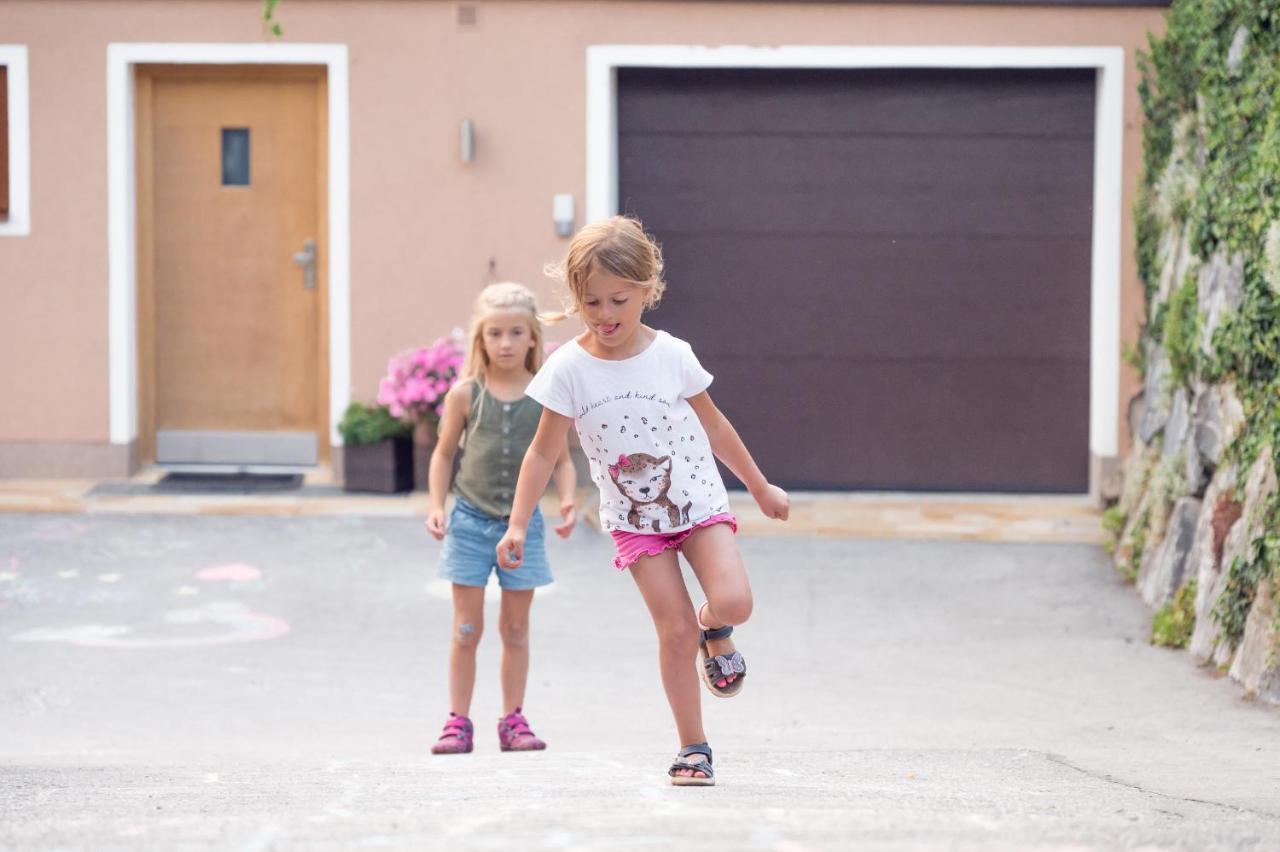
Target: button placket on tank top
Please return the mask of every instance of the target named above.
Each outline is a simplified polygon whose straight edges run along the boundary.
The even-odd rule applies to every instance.
[[[502,441],[503,467],[502,474],[504,481],[510,481],[510,464],[511,442],[510,438],[511,426],[511,416],[512,402],[502,402]],[[505,489],[501,489],[497,495],[499,500],[507,500],[514,496]]]

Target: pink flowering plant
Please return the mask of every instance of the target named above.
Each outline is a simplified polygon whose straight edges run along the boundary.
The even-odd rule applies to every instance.
[[[380,382],[377,403],[386,406],[394,417],[436,426],[442,413],[445,394],[456,381],[464,362],[464,354],[460,346],[459,335],[440,338],[428,346],[407,350],[390,359],[386,376]]]

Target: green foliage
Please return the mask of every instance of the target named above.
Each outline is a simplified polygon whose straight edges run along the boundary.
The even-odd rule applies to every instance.
[[[1125,343],[1122,347],[1122,356],[1124,361],[1136,370],[1140,377],[1145,377],[1146,369],[1145,356],[1143,347],[1139,344],[1129,343]]]
[[[275,18],[275,13],[279,4],[280,0],[264,0],[262,17],[264,29],[276,38],[282,37],[282,28],[279,22]]]
[[[372,406],[353,401],[345,411],[338,425],[338,430],[345,445],[352,445],[376,443],[389,438],[406,437],[412,434],[412,425],[393,417],[385,406]]]
[[[1164,328],[1167,318],[1169,306],[1168,302],[1161,302],[1150,314],[1149,319],[1143,330],[1144,335],[1162,345],[1164,334]]]
[[[1234,649],[1243,637],[1246,621],[1256,593],[1258,584],[1265,574],[1262,561],[1237,556],[1230,566],[1227,585],[1215,604],[1213,613],[1220,626],[1219,639],[1225,641]]]
[[[1112,506],[1103,513],[1102,524],[1106,537],[1105,546],[1108,553],[1113,553],[1127,521],[1125,513],[1117,506]]]
[[[1178,457],[1174,456],[1157,462],[1149,480],[1147,502],[1147,534],[1153,534],[1156,542],[1163,539],[1173,507],[1178,497],[1187,492],[1183,466]]]
[[[1248,554],[1234,558],[1229,570],[1227,585],[1215,603],[1214,614],[1220,625],[1219,640],[1225,640],[1233,648],[1238,646],[1243,636],[1249,613],[1262,580],[1270,578],[1273,590],[1280,589],[1280,491],[1270,495],[1261,510],[1260,527],[1262,531],[1251,543]],[[1276,616],[1274,627],[1280,633],[1280,615]],[[1277,464],[1274,454],[1270,463]]]
[[[1197,364],[1199,328],[1196,275],[1189,273],[1180,287],[1171,294],[1163,325],[1163,343],[1169,360],[1174,381],[1189,386],[1196,373]]]
[[[1280,217],[1280,0],[1174,0],[1167,14],[1165,34],[1149,38],[1149,50],[1139,56],[1141,106],[1145,120],[1143,144],[1144,179],[1134,210],[1138,270],[1143,282],[1147,308],[1142,340],[1163,345],[1176,381],[1232,382],[1244,409],[1245,425],[1221,460],[1238,464],[1242,484],[1260,453],[1271,451],[1273,464],[1280,462],[1280,299],[1275,262],[1267,257],[1269,233],[1275,255]],[[1190,234],[1192,253],[1204,262],[1216,255],[1244,258],[1243,298],[1238,311],[1226,316],[1214,333],[1208,356],[1199,350],[1199,314],[1194,283],[1188,276],[1164,303],[1155,298],[1162,227]],[[1267,532],[1250,544],[1250,552],[1230,565],[1226,590],[1214,608],[1226,641],[1238,644],[1260,579],[1280,576],[1280,533]],[[1151,500],[1141,537],[1162,535],[1164,491]],[[1280,498],[1273,498],[1265,509],[1263,530],[1280,530]],[[1238,62],[1229,60],[1235,42]]]
[[[1163,606],[1154,614],[1152,623],[1151,644],[1159,646],[1175,648],[1185,648],[1193,633],[1196,619],[1195,610],[1195,602],[1197,590],[1197,583],[1195,579],[1179,588],[1174,598]]]
[[[1199,255],[1206,258],[1217,248],[1253,250],[1270,222],[1280,213],[1280,106],[1277,101],[1280,60],[1280,0],[1175,0],[1168,13],[1165,36],[1149,38],[1149,50],[1139,56],[1141,104],[1146,121],[1143,144],[1145,186],[1136,216],[1139,236],[1139,269],[1144,281],[1152,282],[1153,237],[1149,198],[1170,160],[1178,120],[1185,115],[1195,115],[1205,156],[1195,197],[1187,210]],[[1233,71],[1226,60],[1238,28],[1249,32],[1241,62]]]
[[[1117,566],[1127,581],[1132,582],[1136,580],[1140,569],[1142,555],[1146,545],[1146,538],[1149,531],[1151,518],[1149,510],[1144,510],[1135,524],[1130,541],[1130,551],[1127,559]]]
[[[1161,227],[1153,209],[1150,197],[1153,190],[1144,186],[1139,193],[1133,209],[1136,234],[1136,254],[1139,280],[1143,281],[1145,302],[1150,305],[1155,296],[1155,289],[1159,276],[1157,260]]]

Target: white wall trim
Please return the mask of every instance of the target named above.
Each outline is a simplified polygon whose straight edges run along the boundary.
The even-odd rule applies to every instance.
[[[1098,70],[1096,95],[1091,280],[1090,403],[1090,450],[1095,456],[1117,456],[1119,435],[1120,302],[1125,50],[1117,46],[1050,47],[918,46],[859,47],[827,46],[788,46],[776,47],[668,45],[597,45],[586,49],[586,219],[592,222],[618,213],[617,187],[616,70],[620,67],[826,68],[1092,68]]]
[[[134,65],[154,63],[220,64],[313,64],[327,67],[328,115],[328,176],[329,400],[330,443],[339,444],[336,425],[350,398],[351,344],[350,315],[350,134],[347,47],[339,44],[286,44],[112,43],[107,48],[107,67],[110,439],[113,444],[127,444],[136,439],[138,394],[136,306],[137,286],[134,109]]]
[[[0,65],[7,66],[7,117],[9,140],[9,215],[0,222],[0,236],[29,236],[31,227],[30,193],[31,189],[30,148],[29,77],[27,47],[23,45],[0,44]]]

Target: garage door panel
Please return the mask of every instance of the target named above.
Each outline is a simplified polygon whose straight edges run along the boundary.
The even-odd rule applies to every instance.
[[[1016,403],[1051,396],[1087,413],[1087,380],[1074,365],[1037,363],[1010,370],[986,363],[977,371],[967,362],[842,361],[781,358],[753,361],[704,359],[717,378],[709,391],[733,422],[761,466],[772,477],[793,487],[919,488],[918,471],[926,471],[931,487],[946,490],[1007,490],[1078,491],[1087,489],[1087,470],[1069,460],[1088,454],[1079,415],[1074,421],[1054,413],[1058,408]],[[822,386],[796,377],[823,375]],[[761,417],[759,401],[767,401],[771,416]]]
[[[781,76],[774,70],[709,69],[619,69],[619,85],[628,95],[619,105],[617,120],[620,134],[649,132],[737,134],[748,132],[857,135],[1025,135],[1092,139],[1094,71],[1090,69],[992,70],[979,71],[868,69],[853,74],[823,70],[792,70]],[[682,110],[676,113],[669,108],[672,87],[682,88]]]
[[[1048,269],[1060,275],[1062,263],[1086,279],[1090,266],[1087,240],[1058,245],[1050,241],[923,239],[759,237],[735,235],[689,235],[676,233],[662,240],[672,289],[653,320],[669,330],[684,329],[692,333],[735,319],[739,306],[785,301],[786,327],[768,336],[769,347],[804,355],[833,354],[874,357],[897,354],[938,357],[1039,358],[1087,359],[1089,354],[1089,294],[1081,288],[1045,288],[1040,284]],[[734,343],[736,350],[750,354],[758,340],[717,336],[714,345]]]
[[[621,152],[621,167],[641,193],[622,197],[624,208],[641,200],[673,231],[725,230],[758,232],[797,231],[839,223],[845,231],[888,235],[915,234],[1011,235],[1053,232],[1088,237],[1089,227],[1073,213],[1092,199],[1092,184],[1079,185],[1075,175],[1092,170],[1092,146],[1079,140],[819,138],[760,136],[752,137],[650,137],[626,140]],[[852,188],[848,193],[832,192],[832,186]],[[714,203],[721,198],[733,198],[731,206]],[[752,165],[769,162],[767,171]]]
[[[670,286],[652,322],[689,341],[716,379],[711,391],[772,479],[788,486],[1082,492],[1088,487],[1089,370],[1094,78],[1092,72],[867,72],[724,71],[711,75],[669,68],[655,75],[619,75],[619,199],[662,241]]]

